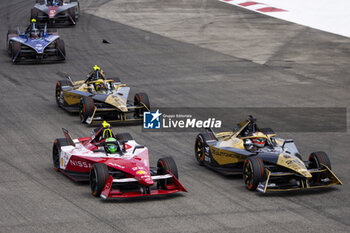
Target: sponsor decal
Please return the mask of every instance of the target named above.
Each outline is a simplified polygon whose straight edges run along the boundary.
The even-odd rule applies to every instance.
[[[85,168],[90,168],[92,167],[90,163],[86,162],[87,161],[73,160],[72,159],[69,161],[71,166],[73,166]]]
[[[111,166],[118,167],[122,169],[123,169],[126,167],[119,164],[111,162],[107,163]]]
[[[147,174],[147,172],[143,170],[140,170],[136,172],[136,174],[141,175]]]
[[[124,146],[125,150],[127,150],[133,147],[125,143]]]
[[[139,170],[143,170],[143,167],[133,167],[132,170],[134,171]]]

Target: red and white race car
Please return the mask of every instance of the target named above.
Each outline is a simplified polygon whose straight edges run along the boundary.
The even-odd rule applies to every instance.
[[[90,181],[92,195],[105,199],[110,198],[119,198],[143,196],[154,195],[169,194],[182,191],[188,192],[178,180],[178,174],[177,167],[173,159],[169,157],[159,159],[156,167],[150,167],[149,163],[148,148],[139,144],[127,133],[118,134],[114,135],[110,129],[109,124],[105,123],[102,127],[94,130],[91,137],[85,137],[72,140],[67,130],[63,129],[65,138],[60,138],[55,140],[53,146],[53,160],[54,168],[75,181]],[[118,149],[114,153],[110,153],[107,147],[113,145]],[[114,143],[105,139],[115,138]]]

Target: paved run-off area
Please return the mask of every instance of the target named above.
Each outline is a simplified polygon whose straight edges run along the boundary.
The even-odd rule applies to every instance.
[[[218,107],[349,107],[350,63],[350,39],[286,22],[213,0],[209,1],[125,1],[88,0],[81,1],[82,13],[81,18],[75,27],[58,29],[66,43],[68,60],[64,63],[37,65],[12,65],[3,48],[0,58],[0,110],[0,232],[235,232],[350,232],[349,172],[350,160],[349,133],[280,133],[283,137],[294,138],[305,159],[310,151],[324,150],[329,154],[334,171],[345,184],[322,191],[300,192],[264,195],[246,191],[241,176],[225,177],[197,165],[193,155],[193,144],[196,133],[143,133],[140,126],[114,127],[116,132],[130,132],[136,140],[149,147],[153,166],[159,157],[171,154],[178,164],[180,180],[190,192],[171,196],[105,202],[90,195],[88,185],[74,183],[52,169],[51,149],[53,140],[62,136],[61,127],[69,129],[73,137],[88,135],[92,129],[79,123],[79,116],[68,114],[56,106],[54,92],[56,81],[62,78],[62,72],[70,73],[74,80],[82,79],[95,63],[100,65],[109,76],[117,75],[132,88],[133,93],[143,91],[148,92],[153,106]],[[5,46],[5,37],[8,27],[19,25],[26,26],[34,1],[13,0],[0,2],[1,42]],[[101,44],[102,39],[109,39],[112,44]]]

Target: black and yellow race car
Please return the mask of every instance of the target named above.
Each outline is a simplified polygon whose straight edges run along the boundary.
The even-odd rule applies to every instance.
[[[141,124],[143,117],[143,111],[150,111],[150,102],[147,93],[136,93],[133,100],[128,100],[130,88],[121,82],[119,78],[112,78],[106,79],[102,70],[96,65],[93,70],[88,74],[87,79],[73,82],[70,76],[66,75],[66,80],[58,81],[56,85],[56,101],[58,106],[70,112],[79,112],[81,122],[89,124],[99,123],[103,121],[107,121],[112,123],[123,122],[132,122],[139,121]]]
[[[232,132],[228,132],[214,133],[212,129],[208,128],[205,132],[198,134],[195,141],[195,157],[199,165],[204,165],[224,174],[243,174],[243,179],[248,190],[256,190],[264,193],[268,191],[283,191],[303,189],[320,188],[342,183],[331,170],[331,164],[329,158],[326,153],[321,151],[311,153],[307,161],[303,161],[293,140],[278,138],[272,129],[268,128],[258,128],[255,117],[249,116],[246,120],[238,124]]]

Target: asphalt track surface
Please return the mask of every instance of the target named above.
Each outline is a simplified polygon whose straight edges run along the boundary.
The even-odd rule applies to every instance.
[[[86,136],[92,129],[79,123],[78,116],[69,114],[57,108],[54,96],[55,83],[66,71],[76,80],[83,78],[93,65],[99,64],[109,76],[116,74],[131,87],[133,92],[145,91],[149,94],[152,106],[272,107],[288,106],[307,107],[349,107],[349,87],[350,39],[307,28],[271,18],[215,1],[159,1],[153,2],[143,1],[131,2],[119,5],[120,18],[135,10],[141,22],[118,23],[86,13],[109,1],[81,1],[83,12],[76,27],[59,29],[59,33],[65,41],[68,59],[64,64],[12,65],[3,48],[0,58],[0,125],[0,232],[346,232],[350,231],[349,171],[350,163],[349,132],[329,133],[282,133],[281,136],[294,138],[305,159],[310,151],[324,150],[329,154],[333,170],[346,185],[319,191],[297,192],[265,195],[245,190],[241,176],[226,177],[196,165],[193,154],[193,144],[196,133],[144,133],[139,126],[115,127],[115,131],[131,133],[137,141],[149,147],[151,154],[151,164],[155,164],[158,158],[167,155],[173,156],[178,164],[180,180],[189,192],[168,196],[126,200],[104,201],[91,196],[88,185],[75,183],[53,170],[51,155],[52,141],[62,136],[61,127],[68,128],[73,137]],[[8,27],[27,24],[33,1],[15,0],[0,2],[0,18],[1,44],[5,45],[5,37]],[[193,21],[181,22],[169,20],[185,12],[192,17]],[[159,24],[148,21],[146,15],[158,11]],[[100,43],[104,37],[112,42],[108,45]],[[195,38],[201,38],[209,43],[203,43]],[[162,24],[162,29],[156,28]]]

